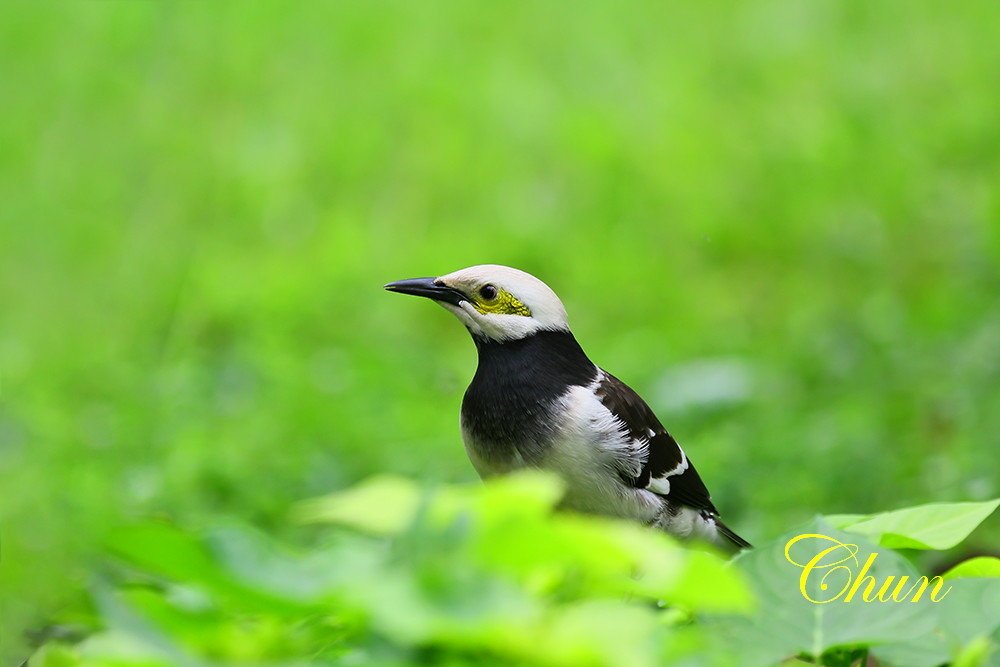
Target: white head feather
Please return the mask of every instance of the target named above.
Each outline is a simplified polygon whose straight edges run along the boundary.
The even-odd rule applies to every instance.
[[[441,302],[442,306],[452,312],[462,321],[472,334],[499,341],[520,339],[541,330],[569,330],[565,308],[556,294],[542,281],[528,273],[511,267],[487,264],[465,268],[438,278],[438,282],[476,298],[482,288],[489,285],[509,294],[525,306],[531,314],[519,314],[492,312],[483,312],[470,301],[463,301],[458,305]]]

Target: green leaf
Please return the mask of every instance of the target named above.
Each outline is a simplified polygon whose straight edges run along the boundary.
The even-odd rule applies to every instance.
[[[958,654],[952,664],[952,667],[980,667],[986,664],[987,659],[994,648],[988,638],[984,636],[980,636],[969,642]]]
[[[217,597],[222,601],[247,609],[278,610],[294,613],[308,607],[307,601],[296,595],[296,591],[288,589],[277,592],[278,587],[267,585],[266,577],[270,572],[262,569],[261,576],[246,578],[237,575],[232,566],[222,561],[218,552],[223,546],[217,536],[215,551],[202,539],[185,533],[177,527],[166,523],[154,522],[119,528],[109,538],[109,549],[118,557],[144,574],[163,578],[175,583],[192,585]]]
[[[657,623],[656,616],[651,609],[609,601],[591,600],[559,608],[548,622],[532,634],[532,651],[526,656],[544,663],[562,664],[571,667],[582,665],[614,665],[620,667],[641,667],[658,663],[654,653],[657,643],[662,643],[667,629]]]
[[[990,650],[983,664],[989,667],[1000,667],[1000,628],[994,632],[990,638]]]
[[[334,523],[381,535],[397,534],[412,522],[420,504],[421,490],[415,482],[401,477],[385,475],[371,478],[354,487],[300,503],[295,512],[295,518],[302,523]]]
[[[178,581],[188,581],[200,579],[210,573],[218,573],[219,569],[202,543],[195,537],[170,524],[162,522],[151,522],[118,528],[113,532],[108,542],[109,549],[118,556],[154,574]]]
[[[76,651],[71,648],[58,644],[49,644],[42,647],[34,653],[27,663],[27,667],[76,667],[82,664],[79,656]]]
[[[470,514],[470,557],[491,571],[506,573],[539,590],[559,586],[564,593],[571,589],[580,593],[640,596],[652,600],[664,599],[692,610],[744,611],[751,607],[751,596],[741,574],[716,555],[684,548],[668,535],[626,522],[550,510],[562,493],[562,485],[550,476],[533,473],[516,475],[488,484],[464,505]]]
[[[80,647],[80,653],[85,659],[84,664],[95,664],[88,659],[100,655],[102,660],[124,658],[130,661],[123,664],[146,665],[176,665],[180,667],[197,667],[198,661],[192,658],[176,643],[176,639],[132,608],[123,597],[99,580],[94,586],[94,599],[108,630],[85,640]]]
[[[843,530],[848,526],[863,520],[870,518],[871,515],[861,514],[837,514],[835,515],[823,515],[823,521],[829,525],[839,530]]]
[[[740,569],[712,554],[699,551],[691,551],[687,557],[682,574],[677,579],[674,587],[670,590],[668,600],[689,609],[708,612],[720,612],[725,611],[748,612],[756,608],[752,589],[746,582],[746,578]]]
[[[904,643],[897,643],[873,647],[872,651],[879,659],[890,664],[917,667],[929,667],[946,662],[979,637],[987,636],[1000,628],[1000,579],[953,579],[946,582],[950,589],[944,599],[935,605],[937,619],[933,631],[920,638]]]
[[[880,545],[891,548],[927,549],[942,550],[953,547],[964,539],[1000,505],[1000,499],[982,502],[938,503],[897,510],[869,516],[856,521],[847,521],[844,516],[836,517],[841,524],[840,528],[849,532],[865,535],[877,540]]]
[[[850,561],[850,580],[847,571],[832,572],[828,569],[806,579],[805,591],[813,600],[831,599],[850,583],[871,553],[879,554],[868,574],[883,582],[888,575],[916,577],[917,573],[906,559],[891,551],[879,548],[862,538],[839,531],[821,521],[817,520],[770,543],[745,553],[734,562],[752,584],[759,608],[751,618],[725,618],[714,621],[721,624],[718,635],[729,638],[731,649],[740,655],[744,665],[769,665],[802,653],[817,659],[830,649],[916,640],[930,632],[936,624],[936,610],[926,594],[919,603],[865,602],[862,598],[863,588],[848,602],[843,602],[846,592],[833,602],[818,604],[806,599],[800,589],[802,570],[785,558],[786,544],[794,537],[807,534],[823,535],[858,547],[857,563]],[[817,539],[799,541],[789,553],[794,560],[802,564],[834,543]],[[832,573],[821,581],[826,572]]]
[[[993,578],[1000,577],[1000,558],[989,556],[970,558],[952,567],[942,576],[947,579],[960,578]]]
[[[866,647],[885,664],[928,667],[950,661],[963,646],[977,637],[992,634],[1000,623],[1000,579],[964,579],[941,581],[937,603],[928,597],[936,582],[932,582],[918,603],[888,599],[902,576],[910,577],[902,591],[907,591],[920,577],[909,561],[897,553],[868,541],[865,537],[837,530],[820,520],[743,555],[735,561],[753,585],[760,608],[750,619],[724,619],[721,635],[732,636],[732,649],[740,655],[744,664],[770,664],[800,653],[817,660],[834,652]],[[785,550],[788,540],[802,534],[825,535],[858,548],[855,558],[847,561],[845,570],[825,569],[805,580],[805,593],[814,600],[835,600],[818,605],[805,599],[800,588],[803,570],[787,560]],[[804,540],[792,545],[787,554],[798,563],[805,563],[833,543]],[[875,553],[869,573],[875,581],[867,603],[864,599],[866,580],[850,602],[845,602],[847,586],[856,582],[862,565]],[[889,576],[895,577],[884,603],[876,595]],[[912,593],[900,597],[911,599]]]
[[[964,645],[979,635],[987,635],[1000,628],[1000,579],[959,579],[946,581],[952,588],[946,599],[939,604],[939,627],[951,640],[953,646]]]

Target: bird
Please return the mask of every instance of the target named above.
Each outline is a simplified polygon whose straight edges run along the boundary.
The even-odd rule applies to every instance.
[[[646,403],[632,388],[591,361],[569,328],[565,307],[554,291],[540,279],[519,269],[493,264],[472,266],[442,276],[400,280],[384,285],[387,291],[431,299],[456,316],[471,334],[478,353],[478,366],[461,404],[460,425],[467,456],[483,480],[531,467],[555,473],[566,485],[561,507],[577,512],[619,518],[645,524],[684,540],[707,542],[732,554],[752,546],[724,523],[693,463]]]

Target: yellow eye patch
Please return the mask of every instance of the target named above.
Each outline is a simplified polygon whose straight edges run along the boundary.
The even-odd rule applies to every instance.
[[[473,307],[479,312],[483,314],[511,314],[531,317],[531,310],[523,303],[511,294],[501,288],[493,299],[487,300],[479,294],[475,295],[472,300]]]

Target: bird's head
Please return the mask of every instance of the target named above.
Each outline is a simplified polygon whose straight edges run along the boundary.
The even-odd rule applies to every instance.
[[[420,278],[397,281],[385,285],[385,289],[395,292],[426,297],[435,301],[457,316],[475,337],[497,341],[504,341],[520,339],[542,330],[568,330],[567,317],[564,307],[557,295],[542,281],[523,271],[501,265],[477,265],[435,278]]]

